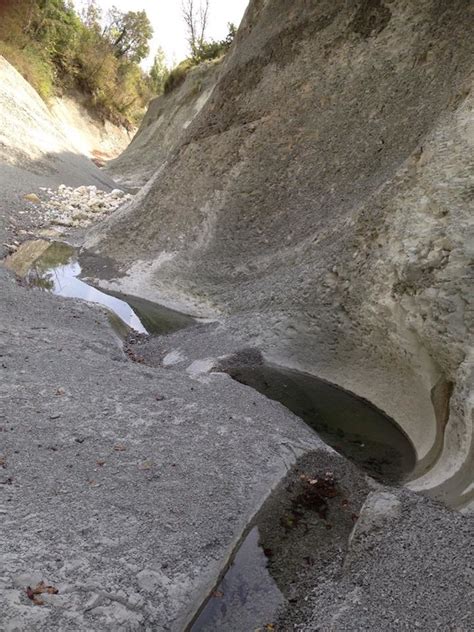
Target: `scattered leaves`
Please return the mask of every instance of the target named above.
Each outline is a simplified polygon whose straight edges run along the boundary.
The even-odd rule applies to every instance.
[[[328,470],[322,477],[314,478],[303,474],[299,477],[304,486],[300,494],[294,499],[293,504],[294,508],[300,508],[312,510],[316,512],[320,518],[326,520],[328,515],[329,507],[327,500],[336,497],[339,493],[333,473]]]

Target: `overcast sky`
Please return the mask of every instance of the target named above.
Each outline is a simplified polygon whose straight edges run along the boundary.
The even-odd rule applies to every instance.
[[[124,11],[132,10],[136,11],[144,9],[147,13],[154,28],[154,37],[151,43],[151,59],[160,45],[164,50],[169,64],[177,63],[187,56],[186,33],[181,14],[181,0],[98,0],[98,4],[105,11],[113,5]],[[210,0],[210,19],[208,37],[215,39],[223,39],[227,33],[227,23],[232,22],[238,25],[248,4],[248,0]],[[85,0],[73,0],[79,10],[85,4]]]

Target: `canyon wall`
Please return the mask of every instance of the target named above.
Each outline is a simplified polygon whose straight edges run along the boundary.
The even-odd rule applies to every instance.
[[[129,132],[124,128],[94,118],[87,110],[78,95],[74,98],[65,96],[60,98],[54,98],[48,106],[34,89],[13,66],[0,56],[0,161],[15,167],[24,167],[34,173],[40,171],[45,172],[58,168],[58,156],[79,155],[100,161],[114,158],[126,148],[133,136],[133,132]]]
[[[272,360],[316,374],[369,399],[399,422],[416,447],[420,463],[411,485],[457,505],[468,502],[472,495],[472,314],[472,282],[469,277],[469,233],[472,214],[473,167],[472,80],[473,56],[472,3],[467,0],[326,0],[317,1],[252,0],[233,46],[208,91],[194,97],[195,117],[175,129],[173,139],[163,147],[161,133],[142,135],[148,150],[137,142],[133,162],[143,161],[148,182],[132,204],[118,211],[111,221],[90,234],[87,246],[116,260],[123,274],[108,286],[205,315],[218,315],[228,329],[242,332]],[[153,102],[147,121],[171,117],[173,108],[156,114],[160,102]]]
[[[222,63],[222,59],[202,64],[190,70],[183,83],[167,94],[157,97],[151,102],[146,114],[133,140],[124,152],[114,160],[107,164],[106,170],[116,181],[134,188],[145,185],[151,177],[163,164],[179,143],[182,135],[203,107],[210,96],[218,78]]]

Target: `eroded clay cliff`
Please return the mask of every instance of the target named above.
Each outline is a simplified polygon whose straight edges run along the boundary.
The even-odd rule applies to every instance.
[[[472,6],[469,0],[368,0],[358,1],[254,0],[250,5],[234,46],[220,70],[216,85],[193,120],[168,145],[165,160],[157,140],[158,162],[146,169],[154,175],[133,204],[115,214],[104,235],[103,227],[89,238],[88,246],[115,259],[125,275],[111,285],[148,298],[183,305],[200,313],[221,313],[228,328],[246,332],[249,340],[278,362],[308,370],[370,399],[399,422],[418,449],[419,467],[413,486],[457,503],[468,501],[472,474],[472,362],[469,351],[472,304],[469,298],[468,235],[472,198]]]

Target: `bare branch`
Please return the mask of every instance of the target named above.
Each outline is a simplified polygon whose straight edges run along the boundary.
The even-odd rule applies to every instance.
[[[202,46],[205,40],[209,14],[209,0],[182,0],[182,14],[187,30],[187,38],[192,54],[196,55],[198,51]]]

